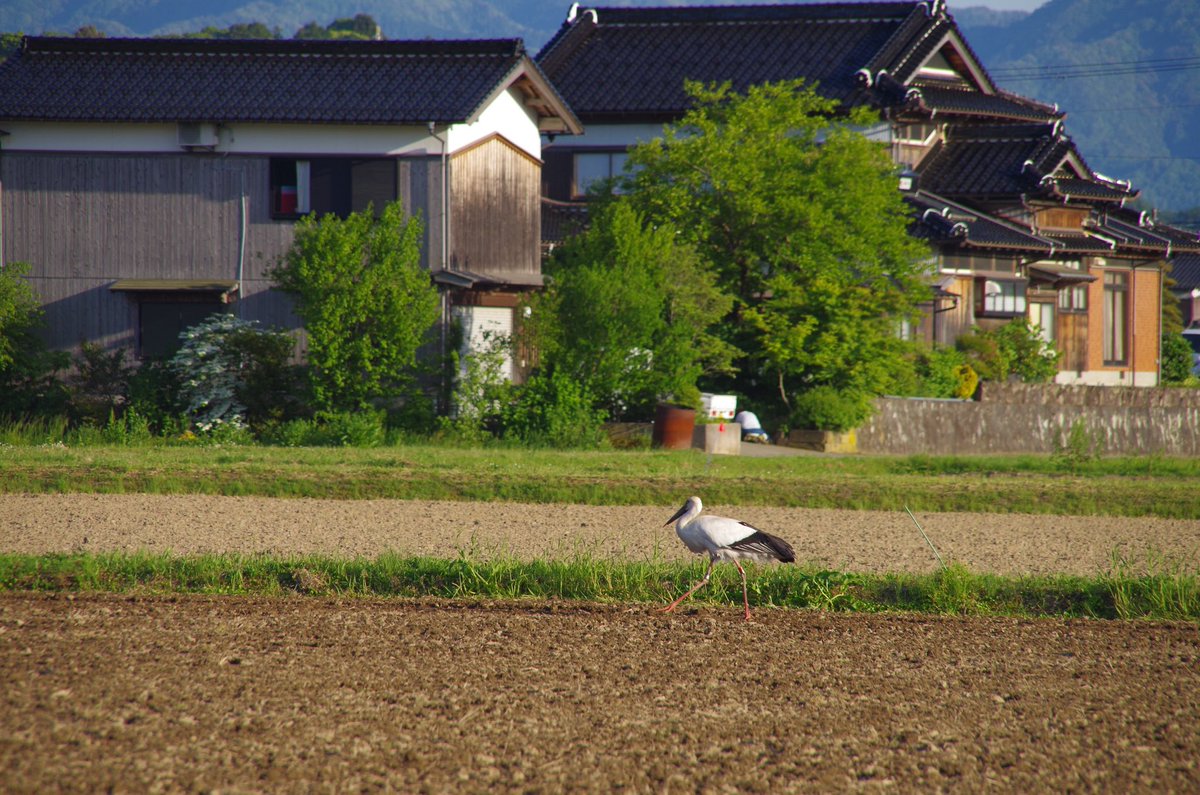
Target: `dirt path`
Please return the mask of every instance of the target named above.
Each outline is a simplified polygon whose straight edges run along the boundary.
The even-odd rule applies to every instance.
[[[76,597],[0,594],[0,779],[6,792],[599,792],[1035,791],[1182,792],[1200,789],[1200,637],[1194,625],[1109,622],[847,615],[761,609],[749,625],[732,609],[691,609],[677,615],[607,606],[545,603],[483,604],[390,600]]]
[[[657,553],[669,558],[687,557],[671,529],[661,526],[677,506],[613,507],[382,500],[352,501],[186,496],[114,495],[0,495],[0,550],[29,553],[72,551],[171,551],[181,554],[224,552],[337,555],[373,557],[390,550],[409,555],[454,556],[466,548],[483,554],[504,553],[526,558],[572,554],[581,550],[598,555],[643,558]],[[1109,568],[1114,550],[1137,559],[1148,549],[1195,564],[1200,547],[1200,521],[999,514],[938,513],[917,515],[945,559],[961,561],[974,570],[1010,574],[1070,573],[1088,576]],[[734,516],[789,539],[802,562],[858,572],[933,571],[937,561],[904,511],[849,511],[710,506],[709,510]]]

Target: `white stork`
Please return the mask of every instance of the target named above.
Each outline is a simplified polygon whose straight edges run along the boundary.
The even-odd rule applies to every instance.
[[[760,530],[742,521],[714,515],[700,516],[703,506],[699,497],[691,496],[675,514],[665,523],[664,527],[677,520],[676,531],[680,539],[691,552],[699,554],[708,553],[710,560],[703,579],[661,611],[670,613],[685,599],[709,582],[714,565],[719,561],[732,561],[741,573],[746,621],[750,619],[746,574],[738,560],[743,559],[762,561],[777,560],[788,564],[795,561],[793,548],[783,539]]]

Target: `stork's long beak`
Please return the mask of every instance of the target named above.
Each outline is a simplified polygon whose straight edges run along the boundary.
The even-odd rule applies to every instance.
[[[668,526],[674,522],[686,512],[688,506],[686,501],[683,506],[664,524],[664,527]]]

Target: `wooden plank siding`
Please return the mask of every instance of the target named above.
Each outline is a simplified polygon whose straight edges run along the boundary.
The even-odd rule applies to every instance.
[[[132,346],[136,306],[128,296],[108,290],[117,279],[238,279],[242,233],[242,196],[246,199],[245,257],[242,266],[243,285],[237,308],[243,316],[269,325],[293,328],[298,325],[284,296],[270,292],[266,272],[293,241],[293,224],[270,219],[267,159],[259,157],[223,157],[192,154],[147,155],[65,154],[3,152],[0,157],[4,262],[25,261],[31,264],[31,281],[46,309],[49,343],[56,348],[72,349],[84,338],[108,347]]]
[[[955,275],[953,284],[947,287],[948,291],[960,296],[955,307],[939,315],[938,342],[943,345],[952,344],[961,336],[969,332],[974,324],[974,278],[966,275]]]
[[[483,274],[518,273],[540,274],[540,195],[541,163],[496,134],[451,156],[451,268]]]
[[[1088,369],[1088,322],[1089,316],[1087,312],[1067,312],[1059,311],[1056,317],[1057,327],[1057,348],[1064,352],[1059,364],[1059,370],[1081,373]]]
[[[238,279],[243,190],[247,209],[242,292],[234,307],[242,316],[272,327],[299,329],[287,298],[272,291],[267,272],[293,243],[294,222],[270,217],[269,158],[194,154],[87,155],[0,152],[0,179],[4,261],[26,261],[32,265],[31,282],[46,307],[50,344],[68,350],[85,338],[109,347],[132,346],[136,306],[131,298],[107,289],[117,279]],[[419,213],[424,223],[422,266],[440,265],[442,211],[440,157],[397,159],[394,178],[360,180],[353,193],[356,207],[400,197],[408,214]]]
[[[397,196],[408,216],[420,214],[424,229],[421,250],[421,265],[427,269],[438,269],[442,267],[442,226],[444,217],[442,187],[441,157],[414,157],[398,159],[397,164]]]

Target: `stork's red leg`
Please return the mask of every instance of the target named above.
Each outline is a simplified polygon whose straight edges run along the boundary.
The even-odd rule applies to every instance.
[[[661,612],[671,612],[684,600],[709,582],[715,560],[710,559],[705,575],[699,582],[680,597],[666,607],[661,609]]]
[[[751,618],[750,610],[748,602],[747,583],[746,573],[738,561],[735,558],[733,561],[737,567],[741,575],[743,589],[743,593],[745,613],[745,620],[749,621]]]

